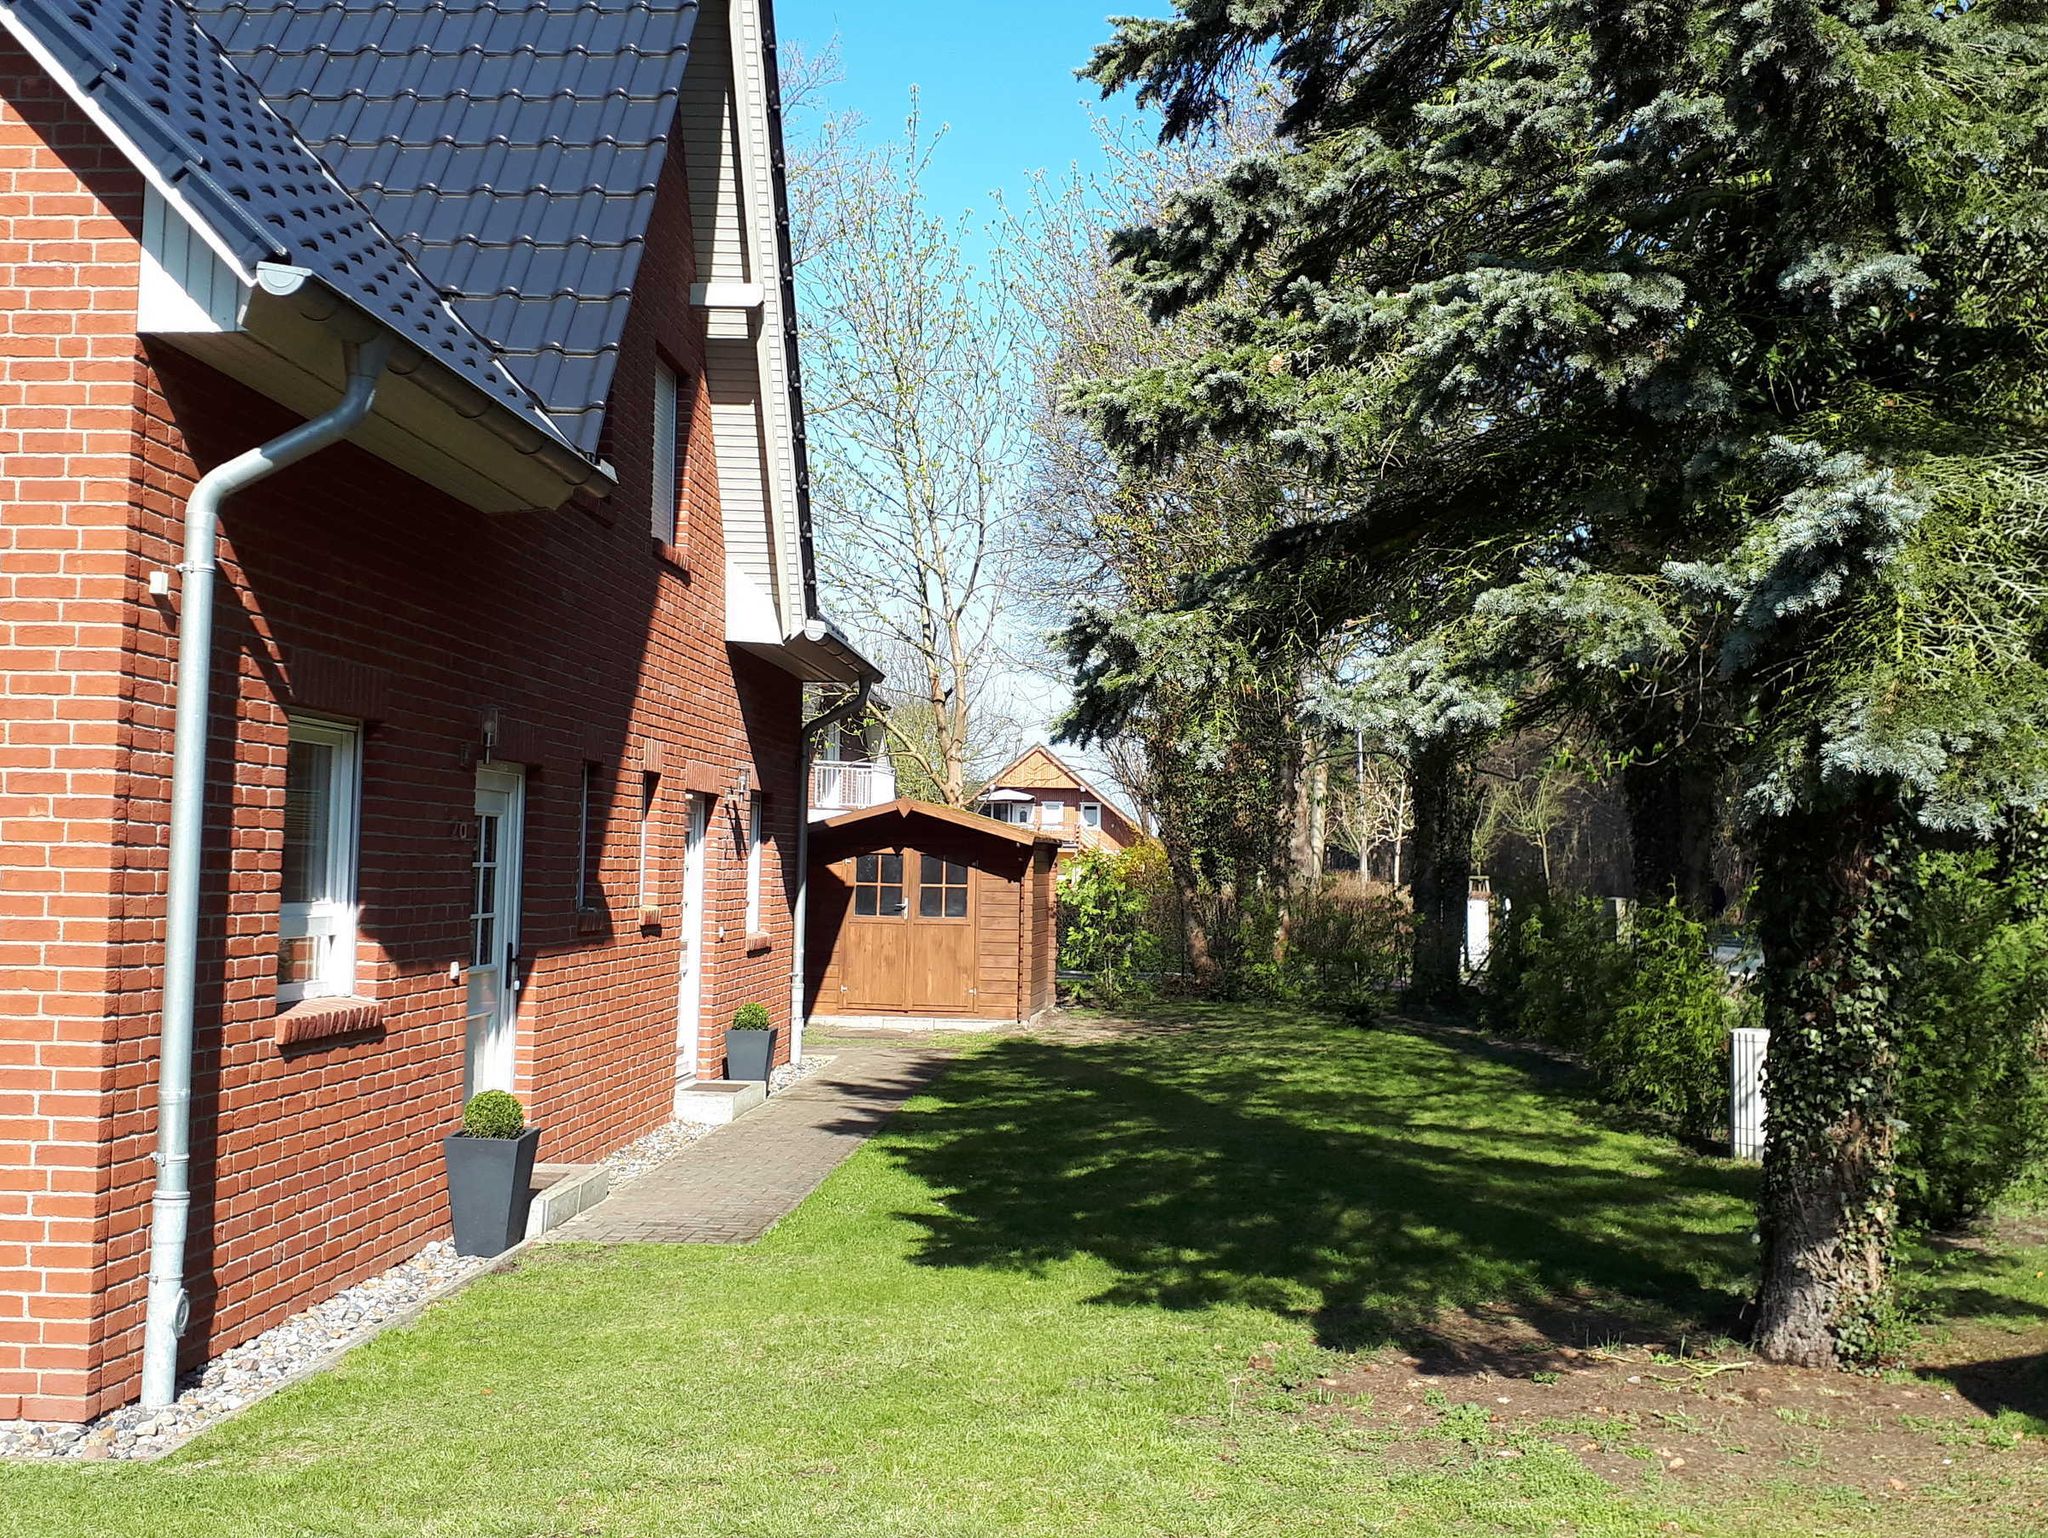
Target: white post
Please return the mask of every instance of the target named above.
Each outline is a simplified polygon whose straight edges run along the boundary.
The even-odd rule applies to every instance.
[[[1762,1158],[1766,1131],[1766,1104],[1763,1078],[1770,1032],[1762,1029],[1744,1028],[1731,1032],[1731,1106],[1730,1110],[1731,1156],[1738,1159],[1758,1160]]]
[[[1491,899],[1488,895],[1468,894],[1466,918],[1465,959],[1467,973],[1476,973],[1484,967],[1490,954]]]

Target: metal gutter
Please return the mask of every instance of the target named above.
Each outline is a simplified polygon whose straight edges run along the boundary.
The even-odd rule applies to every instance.
[[[503,440],[513,452],[539,463],[566,486],[565,496],[579,490],[609,491],[616,487],[616,477],[606,465],[588,458],[566,440],[534,425],[420,350],[400,342],[393,352],[389,372],[414,384],[465,420],[478,422]],[[387,324],[352,299],[329,285],[308,269],[280,263],[260,263],[256,272],[260,287],[271,296],[294,298],[300,314],[326,326],[344,308],[376,333],[391,334]]]
[[[344,340],[347,388],[334,408],[206,472],[192,491],[186,513],[177,653],[164,994],[158,1089],[157,1180],[151,1207],[150,1251],[141,1402],[147,1408],[164,1408],[176,1397],[178,1343],[190,1310],[184,1279],[190,1208],[190,1118],[200,898],[206,801],[214,601],[220,507],[226,498],[339,441],[368,415],[393,348],[382,334],[363,341]]]

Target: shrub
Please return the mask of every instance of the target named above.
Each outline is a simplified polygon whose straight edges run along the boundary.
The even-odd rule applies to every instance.
[[[1485,982],[1486,1015],[1494,1028],[1535,1038],[1580,1057],[1592,1070],[1604,1099],[1664,1117],[1688,1134],[1705,1138],[1723,1125],[1727,1105],[1726,1038],[1748,1005],[1730,990],[1712,957],[1706,931],[1673,902],[1639,908],[1626,938],[1616,939],[1611,907],[1595,898],[1520,905],[1497,938]]]
[[[1911,936],[1895,995],[1900,1027],[1898,1189],[1902,1218],[1915,1225],[1945,1227],[1972,1217],[2010,1189],[2048,1150],[2048,1071],[2043,1062],[2043,1024],[2048,1021],[2048,917],[2040,912],[2028,877],[2002,877],[1990,852],[1929,852],[1917,857],[1907,872]]]
[[[1163,861],[1151,858],[1155,847],[1141,844],[1117,856],[1093,850],[1079,855],[1062,870],[1058,886],[1059,920],[1058,950],[1061,969],[1088,975],[1086,991],[1092,1002],[1107,1006],[1145,991],[1145,974],[1160,972],[1163,947],[1159,931],[1160,904],[1154,889],[1164,872]]]
[[[1638,910],[1627,945],[1623,987],[1612,1008],[1610,1030],[1589,1048],[1588,1059],[1615,1101],[1666,1116],[1691,1135],[1708,1138],[1725,1125],[1728,1108],[1727,1039],[1744,1005],[1740,997],[1731,994],[1712,957],[1707,931],[1674,902],[1666,902]]]
[[[1326,878],[1312,889],[1293,895],[1285,913],[1285,937],[1280,937],[1282,914],[1277,905],[1261,905],[1249,915],[1256,932],[1247,945],[1247,952],[1260,958],[1245,967],[1244,990],[1256,995],[1335,1007],[1358,1019],[1368,1019],[1380,1000],[1406,975],[1413,939],[1413,912],[1408,903],[1388,887],[1349,873]]]
[[[462,1119],[462,1133],[467,1137],[500,1140],[517,1138],[524,1132],[526,1123],[523,1107],[514,1095],[498,1090],[486,1090],[475,1095],[467,1104]]]
[[[765,1004],[757,1002],[750,1002],[740,1006],[734,1016],[730,1028],[736,1030],[765,1030],[771,1028],[772,1018]]]

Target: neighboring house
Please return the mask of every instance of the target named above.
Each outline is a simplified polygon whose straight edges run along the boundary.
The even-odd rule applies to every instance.
[[[823,732],[813,754],[808,804],[812,821],[828,819],[844,812],[888,804],[897,799],[896,773],[883,740],[883,728],[871,714],[863,712],[858,718],[837,722]]]
[[[765,1002],[788,1044],[801,945],[802,683],[873,678],[816,611],[783,215],[772,30],[766,0],[495,6],[470,0],[12,0],[0,9],[0,260],[7,295],[0,386],[0,1417],[80,1418],[167,1386],[166,1362],[211,1356],[447,1232],[438,1143],[472,1090],[503,1086],[526,1100],[549,1162],[592,1161],[665,1121],[680,1086],[720,1071],[722,1028],[740,1002]],[[305,441],[247,452],[313,415],[344,439],[286,466]],[[224,489],[217,541],[203,510]]]
[[[1140,831],[1125,814],[1047,747],[1034,746],[990,778],[977,799],[977,809],[998,820],[1050,834],[1060,839],[1063,856],[1090,849],[1116,853],[1135,843]]]

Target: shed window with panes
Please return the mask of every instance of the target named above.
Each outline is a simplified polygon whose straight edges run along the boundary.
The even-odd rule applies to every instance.
[[[925,854],[920,857],[919,914],[921,918],[965,919],[968,915],[968,895],[969,867],[964,864],[944,860],[934,855]]]
[[[854,914],[863,917],[896,917],[908,911],[904,895],[904,856],[899,852],[858,855],[855,863]]]
[[[356,932],[357,796],[361,733],[353,724],[295,717],[289,723],[285,800],[277,996],[280,1003],[349,995],[354,987]]]

